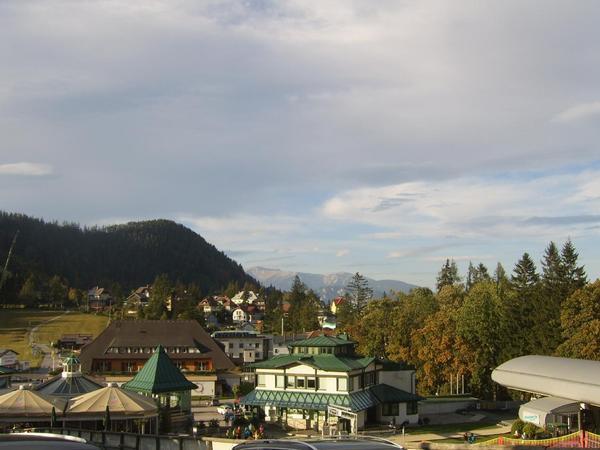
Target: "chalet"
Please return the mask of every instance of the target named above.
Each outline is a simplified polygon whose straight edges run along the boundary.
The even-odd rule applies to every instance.
[[[235,308],[232,312],[232,321],[235,322],[239,323],[246,322],[248,321],[250,317],[247,311],[247,306],[243,304]]]
[[[96,286],[88,290],[87,300],[89,309],[95,311],[99,311],[103,310],[111,305],[112,300],[111,296],[107,289]]]
[[[15,370],[19,368],[19,363],[17,355],[19,355],[19,353],[11,349],[0,349],[0,365],[6,368],[15,369]]]
[[[198,307],[205,314],[209,314],[217,312],[223,310],[224,307],[222,303],[221,303],[213,297],[208,297],[199,302]]]
[[[80,357],[83,371],[110,382],[123,383],[129,381],[152,355],[160,344],[174,364],[184,373],[190,381],[198,386],[194,395],[213,396],[218,393],[221,386],[219,379],[220,374],[232,369],[234,365],[221,348],[197,322],[192,320],[138,320],[134,321],[114,321],[90,344],[83,348]]]
[[[64,349],[76,350],[80,350],[84,346],[92,342],[94,336],[90,334],[65,334],[60,337],[57,343],[59,348]]]
[[[240,365],[257,362],[267,359],[269,352],[271,338],[251,331],[231,330],[214,331],[211,336],[217,341],[222,344],[225,352],[231,360]]]
[[[255,389],[240,400],[241,405],[263,409],[268,421],[280,421],[293,428],[322,430],[326,427],[334,427],[341,432],[355,432],[369,424],[394,422],[398,424],[418,422],[418,401],[423,399],[415,394],[415,371],[412,367],[371,357],[361,357],[354,352],[356,344],[344,335],[336,336],[322,336],[293,342],[290,346],[290,355],[276,356],[266,361],[253,364],[257,380]]]
[[[258,301],[258,296],[252,291],[239,291],[231,300],[234,304],[239,305],[243,303],[252,304],[253,304]]]

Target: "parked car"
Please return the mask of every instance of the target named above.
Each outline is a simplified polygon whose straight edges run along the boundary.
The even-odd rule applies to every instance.
[[[380,439],[364,436],[358,438],[348,438],[322,439],[301,441],[295,440],[267,440],[251,441],[234,446],[232,450],[383,450],[404,449],[401,445],[384,439]]]

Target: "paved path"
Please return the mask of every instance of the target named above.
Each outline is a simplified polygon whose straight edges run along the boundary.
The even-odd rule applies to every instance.
[[[464,433],[451,432],[446,433],[435,433],[413,434],[407,434],[403,436],[400,434],[387,437],[389,439],[400,444],[404,444],[409,448],[416,448],[416,444],[423,442],[428,442],[445,439],[455,438],[462,439]],[[485,436],[507,433],[511,431],[511,425],[497,424],[497,426],[471,430],[470,432],[478,436],[477,442],[485,441]]]
[[[67,314],[71,311],[67,311],[63,313],[51,318],[44,322],[37,325],[30,330],[28,336],[28,342],[33,351],[39,352],[43,354],[43,358],[40,364],[40,371],[46,373],[51,369],[53,365],[52,356],[52,349],[48,344],[36,342],[36,334],[40,326],[51,322],[59,319],[66,314]]]

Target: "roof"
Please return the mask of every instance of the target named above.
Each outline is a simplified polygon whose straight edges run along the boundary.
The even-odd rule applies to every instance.
[[[46,395],[42,393],[26,389],[21,385],[19,389],[12,391],[0,396],[0,417],[50,417],[53,407],[57,415],[62,415],[67,403],[66,399]]]
[[[13,352],[13,353],[18,355],[19,353],[14,350],[10,349],[0,349],[0,356],[3,356],[9,352]]]
[[[329,406],[338,406],[350,408],[354,412],[364,410],[382,403],[395,403],[416,401],[423,398],[418,396],[385,384],[380,384],[361,391],[344,394],[332,394],[309,392],[298,392],[255,389],[239,401],[242,405],[263,406],[267,404],[279,407],[319,410],[324,411]]]
[[[377,358],[369,357],[348,357],[329,354],[314,355],[298,354],[288,354],[286,355],[278,355],[268,360],[252,364],[251,367],[264,369],[281,368],[297,364],[305,364],[325,371],[342,372],[347,372],[368,367]]]
[[[155,348],[159,345],[166,347],[195,347],[200,349],[201,353],[183,353],[169,354],[172,359],[211,359],[215,370],[229,370],[235,367],[216,341],[194,320],[119,320],[113,322],[91,343],[83,347],[80,357],[83,371],[90,371],[93,359],[131,359],[133,354],[105,354],[109,347],[127,347],[132,346],[151,347]],[[140,354],[135,355],[136,360],[149,358],[150,354]]]
[[[600,361],[596,361],[535,355],[529,355],[510,360],[497,367],[492,373],[492,379],[496,382],[509,388],[544,395],[558,397],[594,405],[600,407]]]
[[[61,374],[51,378],[36,388],[36,391],[44,394],[57,396],[67,398],[69,398],[97,390],[103,387],[103,386],[91,378],[83,375],[76,376],[64,377]]]
[[[107,406],[113,419],[119,415],[126,416],[126,418],[156,416],[158,409],[157,405],[152,399],[134,392],[129,392],[114,385],[110,385],[106,387],[74,398],[70,400],[66,412],[67,416],[104,416]]]
[[[289,346],[296,347],[336,347],[344,345],[355,344],[355,342],[347,339],[343,339],[339,337],[323,335],[293,342]]]
[[[579,402],[575,402],[572,400],[554,397],[542,397],[544,398],[535,399],[522,405],[519,410],[519,418],[524,421],[533,423],[539,426],[543,426],[547,425],[547,416],[551,414],[564,415],[577,414],[580,408]]]
[[[155,352],[133,379],[123,385],[123,388],[132,391],[156,394],[161,393],[193,390],[197,388],[197,384],[191,383],[173,363],[166,353],[163,347],[159,345]]]
[[[4,366],[0,366],[0,376],[5,375],[13,374],[15,371],[15,370],[9,367]]]

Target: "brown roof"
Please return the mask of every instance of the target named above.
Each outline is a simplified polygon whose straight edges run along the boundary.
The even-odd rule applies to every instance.
[[[152,354],[136,353],[128,353],[124,354],[106,353],[107,349],[111,347],[156,347],[160,345],[167,348],[172,347],[198,347],[202,353],[168,353],[172,359],[204,359],[208,358],[212,360],[214,369],[218,370],[235,368],[234,365],[221,348],[195,320],[119,320],[113,322],[91,343],[83,347],[80,357],[83,371],[90,371],[93,359],[148,359]]]

